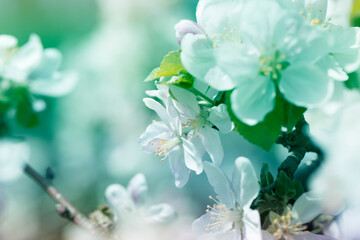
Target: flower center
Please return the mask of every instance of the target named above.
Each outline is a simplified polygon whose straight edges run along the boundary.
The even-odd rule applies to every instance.
[[[216,48],[218,43],[224,41],[229,41],[233,42],[242,43],[242,41],[240,37],[240,30],[238,26],[231,24],[233,23],[229,21],[227,25],[223,28],[223,32],[217,35],[215,35],[211,36],[211,40],[213,40],[213,47]]]
[[[272,223],[268,230],[276,239],[277,240],[291,240],[293,239],[293,235],[299,235],[300,233],[304,233],[306,229],[306,226],[300,225],[302,224],[296,223],[297,224],[292,223],[292,213],[291,211],[287,211],[281,216],[278,215],[271,220]]]
[[[194,131],[192,135],[193,135],[197,134],[200,130],[202,128],[209,124],[208,117],[208,112],[201,110],[200,114],[195,117],[197,118],[193,119],[188,119],[186,123],[182,125],[185,131],[186,130],[189,128],[193,129]]]
[[[156,145],[155,157],[156,156],[163,157],[161,160],[162,163],[164,161],[166,157],[165,154],[172,150],[172,149],[178,145],[182,142],[180,137],[178,136],[169,140],[159,139],[158,141],[150,143],[152,144],[150,145]]]
[[[285,61],[286,57],[286,55],[282,54],[277,50],[274,55],[262,56],[261,56],[259,60],[260,64],[260,68],[259,73],[264,76],[268,77],[268,76],[275,80],[279,79],[280,77],[280,71],[285,69],[289,66],[289,62]]]
[[[239,229],[241,232],[243,225],[242,221],[243,217],[243,210],[241,209],[228,209],[226,205],[222,203],[218,200],[218,195],[215,199],[211,196],[208,197],[216,203],[211,206],[207,204],[207,208],[206,213],[210,213],[211,217],[210,219],[211,223],[208,224],[205,230],[208,232],[209,231],[216,229],[218,229],[227,224],[230,223],[232,224],[232,229]]]

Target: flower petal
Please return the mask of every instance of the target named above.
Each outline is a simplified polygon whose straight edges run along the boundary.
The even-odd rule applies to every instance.
[[[170,89],[172,93],[178,102],[186,108],[193,112],[193,115],[196,115],[200,113],[200,108],[198,104],[198,102],[195,95],[188,91],[182,88],[172,85],[170,85]]]
[[[199,137],[201,138],[202,143],[209,155],[214,164],[218,166],[220,166],[224,157],[224,152],[218,131],[214,129],[207,126],[208,127],[201,128],[199,133]]]
[[[307,223],[311,221],[316,217],[322,213],[324,209],[323,208],[321,204],[322,199],[309,192],[302,194],[296,201],[293,206],[292,210],[294,223],[298,223],[302,224]]]
[[[227,133],[233,130],[234,125],[231,120],[228,112],[227,107],[225,104],[221,104],[212,108],[211,109],[208,120],[212,123],[223,133]]]
[[[257,177],[254,169],[249,159],[244,157],[240,157],[235,160],[235,164],[232,177],[232,189],[234,190],[237,203],[242,207],[247,206],[245,205],[251,204],[252,200],[256,197],[260,189]]]
[[[327,56],[321,59],[317,64],[320,68],[325,69],[326,69],[329,77],[335,80],[341,81],[345,81],[349,79],[348,75],[345,73],[343,69],[339,64],[334,58],[333,56],[329,55],[327,55]]]
[[[215,66],[208,71],[204,79],[205,82],[215,89],[219,91],[224,91],[233,89],[236,86],[235,81],[232,80],[220,67],[216,66]]]
[[[210,69],[215,66],[214,51],[211,41],[204,35],[197,35],[187,34],[182,41],[182,45],[181,60],[183,64],[187,71],[200,80],[204,80],[205,76]]]
[[[190,171],[186,166],[184,160],[184,151],[181,147],[177,146],[169,152],[168,157],[170,168],[175,178],[175,183],[176,187],[181,188],[187,183],[189,179]]]
[[[212,233],[222,233],[228,231],[232,228],[232,223],[229,222],[229,223],[222,225],[216,225],[213,227],[209,227],[209,224],[213,224],[215,222],[214,221],[210,219],[213,217],[212,212],[214,211],[211,211],[206,213],[199,218],[195,220],[192,224],[192,231],[197,234]]]
[[[279,90],[283,93],[286,99],[295,104],[301,106],[306,106],[306,107],[321,103],[323,101],[332,94],[333,86],[333,82],[329,79],[327,75],[317,67],[313,65],[307,64],[296,64],[294,65],[290,65],[286,70],[282,71],[282,75],[279,86]]]
[[[244,231],[245,239],[243,240],[262,240],[261,225],[260,216],[258,211],[257,210],[253,210],[248,206],[244,208],[244,220],[243,218],[244,224]]]
[[[143,100],[146,106],[156,112],[160,119],[167,125],[169,129],[173,129],[173,127],[170,123],[170,118],[165,108],[158,102],[153,99],[149,98],[144,98]]]
[[[276,240],[276,238],[271,234],[267,231],[266,230],[262,230],[262,239],[265,240]]]
[[[150,152],[155,152],[157,145],[154,144],[157,140],[162,139],[170,139],[173,135],[166,124],[162,122],[154,122],[148,126],[143,134],[139,137],[138,141],[143,151]]]
[[[328,236],[317,234],[316,234],[309,232],[303,232],[305,233],[296,234],[298,235],[293,235],[293,239],[296,240],[336,240],[335,238]]]
[[[2,34],[0,36],[0,51],[2,51],[7,50],[16,46],[18,42],[18,41],[14,36]]]
[[[205,33],[199,25],[193,21],[184,19],[182,20],[181,20],[175,25],[176,37],[177,40],[179,45],[181,45],[181,42],[183,38],[186,34],[195,34],[193,35],[200,34],[205,34]]]
[[[153,205],[148,208],[145,213],[144,220],[151,223],[168,223],[172,221],[176,218],[176,213],[173,207],[168,204],[163,203],[161,204]]]
[[[148,189],[146,180],[144,175],[140,173],[137,173],[129,182],[127,188],[127,190],[132,198],[133,202],[137,205],[141,205],[145,203]]]
[[[235,198],[233,190],[232,190],[230,182],[228,178],[223,171],[214,164],[205,161],[203,164],[204,164],[204,169],[208,178],[209,182],[214,188],[215,193],[219,195],[219,200],[229,208],[234,208],[235,206]]]
[[[236,89],[232,92],[231,97],[231,106],[232,110],[237,117],[242,121],[249,125],[254,125],[259,122],[263,120],[266,114],[268,113],[274,108],[275,90],[274,84],[267,78],[260,76],[256,78],[251,80],[245,81],[238,85]]]
[[[182,138],[184,153],[185,164],[187,168],[196,172],[196,174],[198,174],[202,173],[203,169],[202,159],[202,155],[199,150],[196,146],[191,140],[183,139]]]
[[[113,184],[109,186],[108,186],[105,192],[105,196],[108,203],[115,209],[118,214],[121,214],[132,209],[134,209],[134,203],[128,192],[122,185],[117,184]]]
[[[321,22],[325,22],[325,20],[327,12],[327,8],[328,0],[305,0],[305,9],[307,10],[306,15],[311,14],[311,18],[313,19],[318,18],[316,19],[323,21]]]

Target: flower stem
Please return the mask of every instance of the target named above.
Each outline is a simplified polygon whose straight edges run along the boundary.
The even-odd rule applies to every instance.
[[[199,96],[205,100],[213,105],[214,105],[214,101],[210,98],[195,88],[189,88],[188,90],[197,96]]]
[[[60,193],[58,189],[55,188],[51,181],[47,178],[41,175],[33,168],[28,164],[26,164],[23,169],[27,176],[29,177],[43,189],[58,205],[57,209],[59,214],[63,217],[93,234],[100,236],[105,239],[115,239],[112,237],[110,237],[108,232],[90,220],[77,209]]]

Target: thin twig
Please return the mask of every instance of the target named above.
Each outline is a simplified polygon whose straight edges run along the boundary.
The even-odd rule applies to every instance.
[[[57,210],[60,215],[61,216],[67,219],[82,228],[86,230],[95,235],[103,237],[105,239],[115,239],[112,237],[110,237],[108,232],[90,220],[72,205],[54,186],[50,180],[46,178],[41,175],[27,163],[24,167],[24,172],[42,188],[57,204]]]

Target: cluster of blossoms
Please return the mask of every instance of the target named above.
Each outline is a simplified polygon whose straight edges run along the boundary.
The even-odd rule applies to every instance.
[[[199,0],[196,13],[197,23],[189,20],[181,20],[175,27],[177,40],[181,48],[179,55],[180,67],[176,65],[176,58],[172,58],[168,68],[165,58],[159,69],[154,69],[149,80],[160,78],[156,85],[158,90],[148,91],[149,98],[144,99],[145,105],[156,112],[162,121],[154,121],[139,138],[139,143],[144,151],[153,153],[169,163],[177,187],[182,187],[187,183],[191,170],[200,175],[204,170],[217,195],[209,198],[216,204],[207,206],[206,214],[193,222],[193,231],[216,235],[222,239],[264,239],[269,240],[332,239],[339,236],[327,232],[324,226],[316,233],[308,228],[319,215],[327,213],[334,213],[334,208],[329,212],[319,191],[305,192],[295,197],[295,193],[281,202],[281,210],[277,211],[260,212],[253,203],[263,193],[259,181],[249,160],[242,157],[236,159],[231,182],[220,168],[224,155],[219,133],[227,133],[234,130],[240,133],[236,126],[256,127],[265,121],[265,117],[276,110],[278,98],[299,109],[313,108],[329,101],[341,85],[336,83],[349,80],[349,75],[360,67],[360,30],[355,27],[344,27],[335,25],[327,17],[327,0]],[[205,85],[209,88],[202,93],[193,86]],[[210,156],[212,163],[201,160],[205,152]],[[276,190],[279,197],[282,192]],[[291,131],[294,125],[287,129]]]

